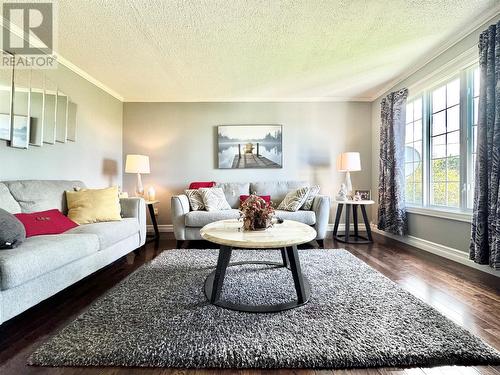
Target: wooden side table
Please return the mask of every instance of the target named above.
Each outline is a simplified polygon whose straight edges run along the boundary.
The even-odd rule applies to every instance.
[[[154,205],[159,203],[161,202],[157,200],[151,201],[146,200],[145,203],[148,208],[148,209],[153,227],[154,231],[154,235],[147,235],[147,239],[149,236],[149,240],[146,242],[158,241],[160,237],[160,235],[157,222],[156,217],[154,210]]]
[[[346,201],[334,201],[338,204],[333,233],[333,239],[344,243],[372,243],[373,241],[369,222],[366,211],[366,206],[376,203],[372,200],[362,200],[360,201],[348,200]],[[360,206],[367,235],[366,237],[359,235],[358,228],[358,214],[357,209]],[[344,205],[346,206],[345,221],[345,235],[340,235],[337,234],[342,212]],[[352,236],[350,233],[350,213],[352,211],[354,226],[354,232]]]

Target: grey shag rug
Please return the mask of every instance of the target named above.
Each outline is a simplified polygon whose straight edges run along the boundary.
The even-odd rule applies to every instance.
[[[87,311],[44,344],[30,356],[29,364],[48,366],[124,366],[198,368],[338,368],[365,367],[500,364],[500,354],[482,341],[344,250],[299,250],[303,271],[311,284],[311,298],[309,304],[280,313],[260,314],[237,312],[213,306],[207,302],[203,290],[205,278],[215,268],[218,250],[167,250],[131,275],[90,307]],[[222,298],[237,302],[283,302],[291,300],[295,295],[290,270],[262,265],[247,265],[228,268]],[[251,260],[280,260],[280,251],[263,251],[243,250],[233,252],[232,261]]]

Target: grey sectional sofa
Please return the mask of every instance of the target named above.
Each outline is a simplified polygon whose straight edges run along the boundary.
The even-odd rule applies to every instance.
[[[182,245],[181,241],[188,240],[201,240],[200,229],[207,224],[219,220],[239,218],[239,195],[248,195],[252,193],[259,195],[270,195],[272,202],[276,206],[281,202],[289,191],[305,186],[309,186],[308,182],[296,181],[280,181],[274,182],[268,181],[266,182],[247,182],[217,183],[216,186],[224,190],[225,197],[232,209],[219,211],[191,211],[187,196],[183,194],[172,196],[171,201],[171,211],[174,234],[178,242],[177,247]],[[314,200],[311,211],[300,210],[296,212],[282,211],[277,210],[275,215],[286,220],[295,220],[314,227],[317,233],[317,241],[322,248],[329,220],[330,204],[330,197],[325,195],[317,195]]]
[[[19,247],[9,250],[0,250],[0,324],[96,271],[144,245],[146,237],[146,221],[145,204],[141,198],[120,199],[123,221],[117,221],[82,225],[62,234],[29,237]],[[56,208],[66,213],[65,191],[84,186],[81,181],[49,181],[32,180],[28,181],[12,181],[0,182],[0,208],[12,213],[35,212]]]

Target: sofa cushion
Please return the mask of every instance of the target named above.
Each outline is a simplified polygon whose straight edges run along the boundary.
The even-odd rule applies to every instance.
[[[215,187],[213,188],[200,188],[199,191],[202,198],[205,209],[209,211],[230,210],[231,208],[225,197],[223,190],[220,188]]]
[[[92,234],[76,235],[60,234],[62,235],[55,235],[37,236],[28,238],[18,247],[14,249],[0,251],[0,289],[5,290],[15,287],[44,274],[51,271],[64,266],[74,261],[97,252],[99,248],[99,241],[97,236]]]
[[[298,188],[310,186],[309,183],[301,181],[267,181],[263,182],[255,182],[250,184],[250,193],[253,193],[257,195],[270,195],[274,207],[278,206],[284,198],[288,192],[298,189]]]
[[[185,191],[185,195],[187,196],[191,210],[196,211],[205,209],[203,199],[200,193],[200,189],[186,189]]]
[[[233,209],[228,210],[214,211],[192,211],[188,212],[185,216],[185,225],[189,227],[202,227],[206,225],[215,221],[221,220],[232,219],[238,219],[240,215],[239,210]]]
[[[298,189],[290,191],[285,197],[279,205],[277,209],[282,210],[290,211],[294,212],[299,210],[299,209],[305,202],[308,196],[310,189],[309,187],[303,187]]]
[[[139,232],[140,229],[139,224],[136,218],[124,218],[120,221],[115,221],[87,224],[81,225],[70,230],[65,233],[70,235],[81,234],[93,234],[97,236],[99,240],[99,249],[102,250]]]
[[[222,189],[226,198],[226,200],[233,209],[239,208],[240,202],[240,195],[249,195],[250,184],[248,183],[228,182],[230,183],[217,183],[216,186]]]
[[[293,212],[289,211],[276,210],[275,213],[276,216],[285,220],[291,220],[300,222],[308,225],[312,225],[316,224],[316,219],[315,212],[311,211],[301,210]]]
[[[23,213],[15,214],[15,216],[24,226],[26,233],[26,237],[30,237],[39,235],[60,234],[65,232],[77,226],[77,224],[56,209],[33,213]]]
[[[66,214],[67,210],[65,191],[77,188],[84,188],[85,186],[81,181],[47,180],[21,180],[19,181],[4,181],[5,184],[14,198],[19,204],[22,212],[35,212],[53,209],[57,209]]]
[[[315,197],[319,194],[320,190],[320,186],[318,185],[313,185],[315,186],[311,186],[307,197],[306,200],[300,209],[305,210],[311,210],[313,203]]]
[[[117,221],[121,221],[121,208],[119,198],[118,186],[114,186],[109,188],[99,189],[82,189],[78,191],[67,191],[66,196],[68,211],[68,217],[78,224],[87,224],[100,222]]]
[[[12,214],[19,213],[21,212],[21,208],[19,204],[14,198],[10,192],[8,188],[4,183],[0,183],[0,208]]]
[[[214,187],[216,183],[212,181],[208,182],[191,182],[189,186],[189,189],[193,189],[206,188]]]
[[[0,250],[5,249],[11,249],[19,246],[26,238],[26,232],[25,228],[22,223],[12,214],[0,208]]]

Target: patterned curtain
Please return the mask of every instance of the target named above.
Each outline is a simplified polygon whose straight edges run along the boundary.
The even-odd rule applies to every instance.
[[[500,192],[499,188],[500,180],[500,21],[495,25],[491,26],[481,34],[479,42],[480,88],[477,136],[477,156],[475,168],[475,185],[471,243],[470,248],[470,258],[480,264],[487,264],[496,269],[500,269]]]
[[[405,207],[404,184],[405,124],[406,118],[406,101],[408,93],[408,89],[403,89],[399,91],[390,93],[387,97],[382,100],[381,109],[380,146],[379,171],[379,188],[378,228],[384,231],[399,235],[403,235],[407,233],[407,220]]]

